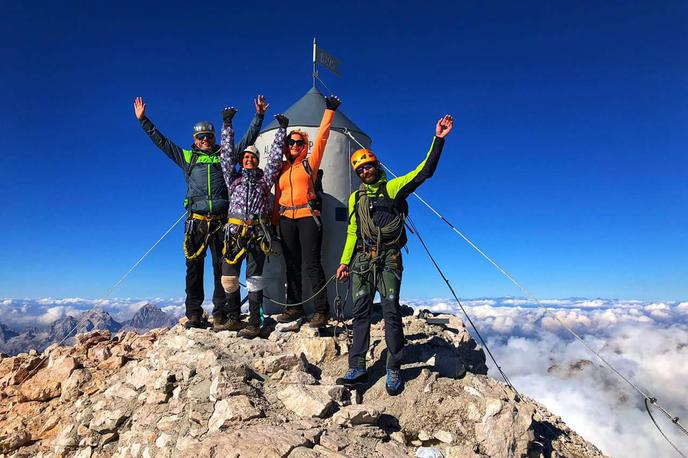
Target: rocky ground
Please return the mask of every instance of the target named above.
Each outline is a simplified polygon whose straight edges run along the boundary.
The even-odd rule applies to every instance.
[[[0,456],[33,457],[293,457],[435,457],[456,458],[501,457],[602,457],[602,453],[536,402],[518,395],[486,374],[485,357],[457,317],[418,315],[404,317],[408,362],[401,373],[407,381],[401,394],[390,398],[384,390],[385,343],[382,322],[373,323],[369,356],[370,383],[356,393],[333,383],[346,369],[347,338],[341,333],[338,338],[303,327],[278,326],[267,339],[243,340],[231,332],[214,333],[208,330],[160,329],[143,334],[99,331],[79,335],[73,347],[52,346],[43,351],[47,362],[36,370],[43,357],[34,352],[0,360]]]

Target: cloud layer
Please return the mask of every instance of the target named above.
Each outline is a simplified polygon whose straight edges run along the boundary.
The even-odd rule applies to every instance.
[[[595,299],[560,299],[541,301],[547,311],[524,299],[501,298],[468,300],[463,303],[500,365],[518,390],[535,399],[563,418],[569,426],[602,449],[605,453],[615,457],[647,456],[673,457],[678,455],[663,439],[646,414],[642,397],[591,353],[561,325],[560,320],[580,335],[589,346],[597,351],[633,383],[648,394],[657,397],[660,403],[673,414],[680,417],[684,426],[688,423],[688,364],[688,302],[650,302]],[[667,436],[685,453],[688,449],[688,439],[658,411],[653,410],[653,414]],[[463,315],[456,303],[445,299],[405,301],[415,307]],[[492,363],[488,361],[491,376],[500,378]]]

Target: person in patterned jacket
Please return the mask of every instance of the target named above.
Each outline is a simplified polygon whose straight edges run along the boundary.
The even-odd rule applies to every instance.
[[[270,191],[276,180],[282,165],[282,156],[288,123],[288,118],[281,114],[275,116],[280,126],[275,136],[264,170],[259,169],[260,153],[254,145],[249,145],[241,151],[234,150],[234,133],[232,125],[232,119],[237,111],[233,106],[223,110],[222,147],[220,161],[229,196],[228,222],[225,228],[225,247],[221,281],[227,297],[227,318],[214,323],[213,328],[216,332],[227,330],[239,330],[239,337],[253,338],[259,335],[262,321],[263,280],[262,273],[266,256],[270,250],[270,235],[269,230],[271,206],[269,201]],[[246,285],[248,290],[249,318],[247,327],[240,320],[240,307],[239,276],[243,259],[247,259]]]

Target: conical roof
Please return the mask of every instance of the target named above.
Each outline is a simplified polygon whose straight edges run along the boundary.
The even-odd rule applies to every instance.
[[[312,87],[305,95],[283,113],[289,118],[289,124],[292,126],[315,127],[317,128],[320,124],[325,106],[324,96],[316,87]],[[354,133],[358,133],[370,138],[367,134],[363,131],[340,110],[336,110],[331,129],[342,130],[346,129]],[[279,126],[276,120],[273,120],[262,132],[278,128]]]

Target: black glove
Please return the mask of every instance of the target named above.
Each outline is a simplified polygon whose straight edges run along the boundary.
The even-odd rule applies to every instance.
[[[238,110],[234,107],[226,107],[222,112],[223,121],[226,123],[229,123],[237,112]]]
[[[341,103],[341,101],[338,97],[334,95],[331,95],[325,98],[326,108],[335,111]]]
[[[274,116],[276,117],[275,118],[278,122],[281,128],[287,128],[289,124],[289,119],[283,114],[278,114]]]

